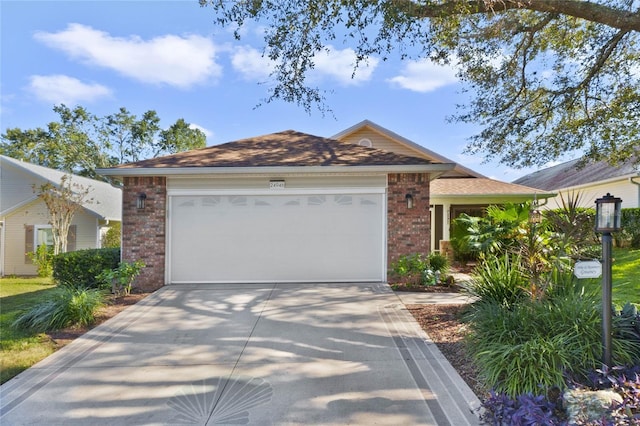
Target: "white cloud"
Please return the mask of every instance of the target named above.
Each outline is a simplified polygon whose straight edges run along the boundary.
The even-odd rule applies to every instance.
[[[182,88],[187,88],[212,78],[220,77],[222,69],[215,61],[216,49],[212,41],[208,38],[196,35],[181,36],[165,35],[146,40],[134,35],[127,37],[113,37],[107,32],[96,30],[91,27],[79,24],[69,24],[65,30],[55,33],[39,32],[33,37],[52,48],[59,49],[72,58],[89,65],[112,69],[123,75],[145,83],[158,84],[165,84]]]
[[[214,134],[212,131],[201,126],[193,123],[191,123],[188,128],[195,129],[202,131],[205,135],[207,139],[213,138]]]
[[[422,59],[417,61],[409,61],[403,68],[400,75],[394,77],[388,80],[392,84],[408,90],[424,93],[436,90],[438,88],[458,82],[455,69],[451,66],[445,66],[436,64],[428,59]]]
[[[355,75],[353,75],[356,58],[355,52],[350,48],[338,50],[329,45],[327,49],[315,55],[313,59],[315,67],[309,74],[309,78],[318,80],[328,78],[335,80],[344,85],[356,85],[370,79],[379,62],[378,58],[369,58],[368,62],[362,62],[356,71]],[[233,68],[247,80],[266,80],[275,69],[276,63],[265,56],[258,50],[249,46],[242,46],[234,49],[231,58]]]
[[[63,75],[34,75],[30,77],[29,90],[42,101],[55,104],[64,103],[68,105],[73,105],[82,102],[91,102],[104,97],[108,97],[112,95],[112,91],[107,87],[96,83],[85,83],[75,78]]]
[[[379,62],[378,58],[371,57],[359,64],[354,75],[354,67],[356,63],[356,54],[354,50],[350,48],[339,50],[330,45],[328,45],[326,50],[318,53],[314,56],[315,70],[316,74],[320,76],[328,76],[345,85],[356,85],[371,79],[373,73]]]
[[[231,55],[231,60],[233,68],[242,75],[243,78],[247,80],[264,80],[268,78],[270,74],[275,68],[275,64],[268,57],[264,57],[260,51],[254,48],[247,46],[241,46],[234,49]]]

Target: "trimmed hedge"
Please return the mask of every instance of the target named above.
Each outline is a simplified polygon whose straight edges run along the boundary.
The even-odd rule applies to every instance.
[[[623,208],[621,211],[621,219],[622,233],[625,240],[629,241],[631,248],[640,248],[640,208]]]
[[[100,283],[96,278],[103,270],[117,269],[120,262],[120,248],[102,248],[100,249],[91,249],[81,250],[59,254],[53,258],[53,277],[56,282],[61,285],[83,286],[92,288],[99,287]]]

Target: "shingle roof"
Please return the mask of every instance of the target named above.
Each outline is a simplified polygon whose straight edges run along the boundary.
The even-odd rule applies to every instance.
[[[568,162],[544,169],[524,176],[514,181],[514,183],[528,186],[545,190],[555,190],[577,186],[586,184],[640,173],[636,169],[631,160],[624,164],[617,166],[612,166],[605,162],[599,162],[588,164],[581,168],[577,167],[580,160],[576,159]]]
[[[382,150],[342,143],[338,141],[291,130],[235,141],[204,148],[117,166],[116,169],[142,168],[221,167],[268,167],[291,166],[371,166],[394,165],[417,165],[432,164],[429,160],[417,157],[405,156]]]
[[[88,197],[93,199],[93,202],[85,205],[83,207],[103,219],[120,221],[122,216],[122,193],[121,189],[114,187],[110,184],[76,175],[72,175],[71,181],[80,185],[85,188],[89,188],[90,190]],[[59,185],[62,177],[69,174],[60,171],[26,162],[2,155],[0,155],[0,164],[8,164],[27,172],[55,185]],[[3,206],[3,210],[11,210],[12,206]]]
[[[538,197],[551,194],[540,194],[539,190],[526,186],[504,182],[487,178],[440,178],[431,182],[431,194],[435,196],[469,196],[473,195],[477,196],[486,195],[532,195],[537,193]]]

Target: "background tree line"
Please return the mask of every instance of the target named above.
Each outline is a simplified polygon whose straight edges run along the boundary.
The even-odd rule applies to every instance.
[[[8,128],[0,137],[0,154],[47,167],[100,180],[109,180],[96,174],[97,169],[198,148],[206,147],[206,136],[201,130],[193,128],[182,117],[168,128],[161,129],[160,119],[155,110],[147,110],[140,118],[123,107],[116,113],[101,117],[96,116],[80,105],[72,109],[61,103],[53,108],[60,118],[56,121],[50,122],[47,126],[33,129]]]

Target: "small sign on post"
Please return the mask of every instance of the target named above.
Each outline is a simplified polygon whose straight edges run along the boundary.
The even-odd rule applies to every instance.
[[[589,278],[599,278],[602,274],[602,265],[600,261],[596,260],[590,261],[576,261],[574,268],[574,274],[578,279]]]

